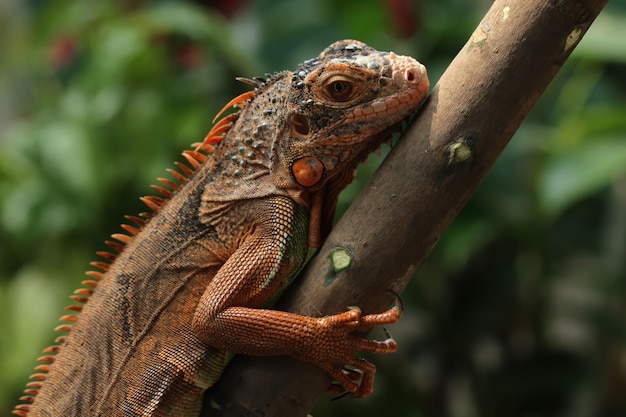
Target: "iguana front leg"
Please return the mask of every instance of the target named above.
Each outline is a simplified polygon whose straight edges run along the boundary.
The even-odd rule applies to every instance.
[[[325,370],[348,391],[356,397],[364,397],[372,393],[375,367],[370,363],[353,355],[357,352],[369,352],[379,354],[396,352],[397,346],[393,338],[382,341],[365,339],[353,333],[359,330],[368,329],[377,325],[393,323],[400,317],[400,310],[395,307],[383,313],[362,316],[358,309],[353,308],[343,313],[320,318],[314,318],[281,311],[240,307],[225,308],[210,324],[195,329],[201,339],[221,349],[249,355],[267,356],[272,355],[288,355],[302,361],[314,364]],[[360,385],[354,382],[344,370],[345,365],[353,366],[364,373]]]
[[[400,317],[399,309],[394,308],[380,314],[362,316],[359,310],[355,308],[343,313],[321,318],[316,318],[262,308],[290,281],[300,268],[306,254],[306,248],[308,217],[296,203],[283,196],[265,200],[264,215],[245,233],[240,245],[224,264],[208,285],[196,309],[192,326],[198,338],[204,343],[223,351],[259,356],[278,355],[290,355],[297,359],[314,364],[325,370],[348,391],[357,396],[368,396],[373,390],[374,366],[365,360],[354,357],[355,352],[390,353],[396,351],[397,346],[393,340],[377,341],[364,339],[353,333],[381,324],[393,323]],[[345,365],[354,366],[363,372],[361,385],[355,383],[344,370]],[[258,203],[256,209],[262,208],[264,204]]]

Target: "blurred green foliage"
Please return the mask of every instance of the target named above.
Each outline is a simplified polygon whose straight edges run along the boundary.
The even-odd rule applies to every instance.
[[[137,197],[151,193],[148,185],[178,158],[181,150],[205,135],[217,110],[245,87],[233,81],[235,76],[253,76],[293,67],[339,38],[358,38],[379,49],[412,55],[427,65],[433,84],[466,40],[490,4],[487,0],[357,1],[310,0],[177,2],[60,0],[55,2],[14,0],[1,3],[0,132],[0,313],[5,318],[0,323],[0,417],[8,416],[42,348],[54,338],[53,326],[91,258],[107,235],[117,231],[123,215],[144,210]],[[436,248],[403,296],[407,313],[392,330],[401,347],[398,354],[374,360],[380,366],[373,398],[321,403],[316,415],[403,416],[626,416],[626,60],[626,0],[613,0],[600,16],[469,203]],[[361,167],[358,182],[343,193],[341,207],[346,207],[378,163],[374,156],[370,165]]]

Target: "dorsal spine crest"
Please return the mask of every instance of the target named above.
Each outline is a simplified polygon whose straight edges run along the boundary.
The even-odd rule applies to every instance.
[[[64,310],[72,313],[61,316],[59,320],[66,323],[57,326],[54,330],[66,334],[58,336],[55,340],[56,344],[46,347],[36,362],[42,362],[34,368],[37,372],[30,375],[24,394],[20,399],[26,404],[19,404],[12,410],[13,414],[22,417],[27,417],[31,406],[44,382],[50,369],[67,338],[67,334],[72,330],[73,323],[77,321],[84,304],[88,302],[96,287],[117,257],[149,221],[150,219],[173,195],[200,167],[214,151],[216,145],[220,143],[224,136],[231,128],[239,116],[239,112],[255,95],[255,91],[249,91],[236,97],[220,110],[214,120],[214,125],[202,142],[192,144],[192,149],[183,151],[182,155],[189,165],[179,161],[174,162],[177,170],[170,168],[166,170],[176,181],[165,178],[156,179],[166,187],[159,185],[150,185],[154,190],[163,197],[151,196],[140,197],[152,212],[142,212],[138,216],[128,215],[124,217],[137,226],[121,223],[121,227],[126,233],[115,233],[110,236],[116,241],[108,240],[104,242],[115,252],[99,251],[95,253],[105,261],[93,261],[89,264],[101,271],[89,270],[84,273],[91,279],[82,281],[83,287],[77,289],[68,297],[77,304],[67,305]],[[220,118],[230,107],[236,107],[237,111]]]

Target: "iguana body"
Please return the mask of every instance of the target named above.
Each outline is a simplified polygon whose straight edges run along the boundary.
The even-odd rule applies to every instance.
[[[368,341],[351,334],[355,330],[396,321],[399,315],[397,308],[377,315],[361,316],[357,309],[324,318],[311,318],[268,309],[302,266],[309,247],[318,247],[330,228],[338,193],[351,181],[354,167],[389,136],[389,129],[415,110],[426,94],[429,85],[424,68],[411,58],[378,52],[357,41],[341,41],[330,46],[320,56],[299,66],[295,72],[284,72],[256,81],[256,88],[227,104],[243,109],[218,121],[203,143],[184,155],[193,168],[177,164],[182,173],[170,170],[178,182],[161,180],[171,191],[155,186],[166,198],[144,197],[153,214],[129,218],[139,226],[122,225],[131,235],[112,235],[118,242],[107,242],[120,254],[100,253],[108,262],[92,263],[105,272],[87,272],[92,279],[71,298],[81,303],[67,308],[81,313],[61,318],[74,324],[59,327],[70,334],[59,338],[60,345],[49,348],[23,399],[31,404],[18,405],[13,413],[22,416],[199,416],[202,392],[215,383],[232,354],[289,355],[325,368],[345,389],[361,396],[371,393],[374,366],[353,356],[356,351],[386,353],[396,350],[394,341]],[[354,365],[365,373],[360,387],[341,370],[346,365]]]

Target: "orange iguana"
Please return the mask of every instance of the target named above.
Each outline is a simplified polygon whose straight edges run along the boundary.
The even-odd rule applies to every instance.
[[[21,416],[199,416],[203,392],[218,380],[232,354],[265,355],[288,355],[324,368],[346,391],[362,397],[371,394],[375,366],[353,356],[358,350],[385,354],[396,350],[395,341],[365,340],[351,332],[398,320],[398,307],[379,314],[361,316],[357,308],[324,318],[312,318],[269,309],[304,264],[309,247],[318,248],[330,229],[339,192],[352,180],[354,167],[385,141],[407,115],[415,111],[426,95],[429,84],[424,67],[412,58],[377,51],[357,40],[335,42],[314,59],[304,62],[293,72],[280,72],[266,79],[242,79],[256,88],[232,100],[217,117],[233,105],[241,110],[218,121],[203,142],[183,154],[189,165],[176,163],[178,170],[168,170],[175,180],[159,179],[164,186],[153,186],[163,197],[143,197],[153,213],[127,217],[134,225],[121,225],[129,234],[114,234],[108,244],[116,253],[98,252],[105,260],[91,263],[96,269],[71,298],[77,302],[61,320],[68,323],[57,328],[68,334],[57,339],[58,345],[47,348],[22,400],[12,413]],[[343,366],[351,365],[364,372],[360,386]]]

